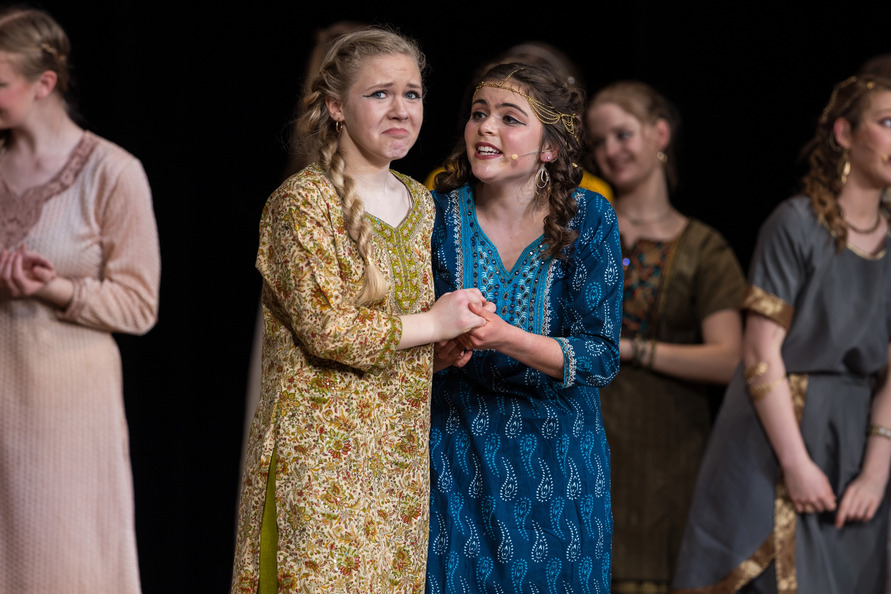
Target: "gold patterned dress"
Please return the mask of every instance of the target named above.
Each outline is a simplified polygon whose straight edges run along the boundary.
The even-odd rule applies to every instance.
[[[372,257],[389,282],[390,291],[385,301],[368,308],[352,305],[362,285],[363,261],[345,228],[340,197],[318,166],[311,166],[286,180],[270,197],[262,215],[257,267],[263,278],[262,391],[246,454],[232,592],[256,592],[260,579],[261,528],[267,491],[274,494],[276,542],[262,544],[275,549],[280,592],[422,592],[427,548],[429,475],[428,470],[429,398],[432,367],[432,346],[396,350],[402,331],[400,315],[427,311],[434,301],[430,260],[430,243],[434,212],[429,193],[419,182],[395,173],[411,192],[414,205],[397,228],[369,216],[374,230]],[[268,483],[271,461],[275,460],[273,480]]]

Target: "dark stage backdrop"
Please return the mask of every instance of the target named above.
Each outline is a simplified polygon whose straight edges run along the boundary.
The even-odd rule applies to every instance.
[[[163,258],[160,323],[145,337],[120,337],[136,491],[138,542],[144,591],[150,594],[226,592],[230,579],[246,385],[261,280],[254,269],[258,218],[267,195],[278,185],[287,161],[285,141],[314,31],[340,19],[392,24],[421,41],[430,63],[424,127],[415,149],[394,167],[422,180],[454,144],[463,89],[477,64],[517,42],[536,39],[558,45],[580,65],[589,91],[618,78],[638,78],[653,84],[676,103],[684,119],[679,156],[681,187],[675,203],[684,211],[722,230],[747,265],[758,224],[776,203],[794,192],[800,169],[796,158],[833,86],[873,54],[888,51],[887,8],[880,14],[877,3],[847,2],[819,8],[803,2],[800,10],[748,3],[713,3],[695,8],[672,2],[536,3],[525,9],[519,3],[481,2],[465,8],[452,3],[364,3],[369,8],[353,9],[341,2],[307,11],[305,3],[176,3],[51,0],[42,3],[67,29],[73,42],[80,111],[87,127],[123,146],[142,160],[152,185]]]

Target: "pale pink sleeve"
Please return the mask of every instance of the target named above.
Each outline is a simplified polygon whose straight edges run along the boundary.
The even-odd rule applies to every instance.
[[[103,268],[98,278],[74,278],[74,296],[67,309],[58,314],[61,319],[106,331],[133,334],[145,334],[157,322],[160,276],[160,253],[156,221],[154,215],[150,186],[141,162],[127,154],[122,166],[100,167],[95,186],[99,195],[95,201],[102,240]]]

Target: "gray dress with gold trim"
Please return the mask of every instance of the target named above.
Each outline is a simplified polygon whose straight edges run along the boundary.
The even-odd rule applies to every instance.
[[[807,197],[797,196],[782,203],[763,225],[753,258],[745,309],[771,318],[788,330],[781,350],[804,440],[813,461],[825,472],[838,498],[860,470],[865,449],[871,402],[878,375],[886,365],[891,328],[891,260],[886,249],[878,256],[865,256],[849,248],[838,252],[828,231],[819,223]],[[729,386],[701,468],[673,586],[683,592],[734,592],[747,585],[757,591],[847,594],[882,593],[885,575],[887,504],[883,504],[872,522],[847,524],[839,531],[834,526],[834,513],[796,515],[785,490],[774,455],[738,370]]]

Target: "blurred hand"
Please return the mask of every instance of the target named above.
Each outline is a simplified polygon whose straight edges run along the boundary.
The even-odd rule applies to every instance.
[[[872,519],[882,501],[885,491],[885,484],[881,481],[874,480],[861,474],[852,482],[848,486],[843,493],[836,517],[835,527],[842,528],[846,522],[856,521],[865,522]]]
[[[801,513],[818,513],[836,510],[836,498],[828,479],[821,469],[809,458],[791,469],[784,469],[784,478],[786,486],[796,512]]]
[[[0,292],[15,298],[22,298],[32,296],[56,278],[55,270],[51,262],[36,252],[28,252],[24,245],[19,248],[11,251],[7,250],[0,251]]]

